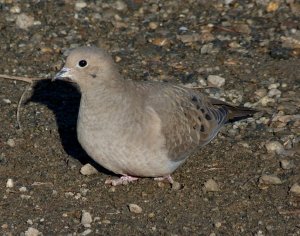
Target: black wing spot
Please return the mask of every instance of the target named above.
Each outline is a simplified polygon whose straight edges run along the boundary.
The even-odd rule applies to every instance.
[[[196,108],[198,111],[200,108],[200,107],[197,103]]]
[[[206,131],[205,130],[204,125],[201,125],[200,130],[202,132]]]
[[[201,123],[201,119],[202,120],[200,116],[198,116],[198,119]]]
[[[202,108],[199,110],[203,113],[205,113],[205,110]]]
[[[211,116],[208,114],[206,114],[205,117],[207,120],[211,120]]]
[[[193,102],[197,102],[198,100],[196,96],[192,96],[192,100]]]
[[[96,78],[98,76],[95,74],[90,74],[92,78]]]

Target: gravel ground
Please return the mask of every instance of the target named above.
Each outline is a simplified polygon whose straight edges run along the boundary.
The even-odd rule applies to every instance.
[[[31,87],[25,82],[0,79],[0,231],[1,235],[199,235],[300,235],[300,111],[300,2],[296,0],[266,0],[164,1],[148,0],[100,1],[0,0],[0,38],[1,74],[46,78],[51,78],[61,67],[69,49],[83,45],[94,45],[105,48],[112,54],[124,77],[139,80],[177,81],[191,87],[212,87],[201,90],[213,96],[235,104],[242,104],[260,110],[253,118],[226,125],[216,139],[188,160],[173,176],[180,184],[172,187],[166,183],[159,183],[150,179],[143,179],[129,185],[114,187],[104,185],[105,180],[113,175],[91,161],[77,142],[75,128],[80,95],[75,87],[63,82],[39,81]],[[94,174],[84,175],[79,171],[88,162],[99,170]],[[29,87],[20,108],[20,130],[17,124],[16,109],[25,88]]]

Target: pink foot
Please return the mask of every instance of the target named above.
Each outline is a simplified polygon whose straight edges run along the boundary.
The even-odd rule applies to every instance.
[[[174,182],[173,177],[172,179],[171,175],[166,175],[168,176],[158,177],[154,178],[155,181],[162,181],[166,180],[171,184],[175,183]]]
[[[126,185],[131,182],[138,180],[138,178],[136,177],[130,176],[124,175],[126,176],[121,176],[120,178],[116,179],[107,179],[105,182],[105,184],[108,184],[113,186],[122,185]]]

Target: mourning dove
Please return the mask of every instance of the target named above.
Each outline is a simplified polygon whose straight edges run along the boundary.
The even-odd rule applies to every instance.
[[[121,176],[121,178],[105,182],[113,185],[124,184],[135,180],[139,177],[157,177],[161,179],[166,178],[172,183],[171,174],[194,152],[211,141],[225,123],[233,119],[246,117],[256,112],[246,108],[232,106],[222,101],[208,97],[197,91],[175,84],[150,81],[136,81],[123,79],[110,55],[97,47],[81,47],[73,50],[67,58],[65,65],[55,77],[57,79],[69,80],[78,84],[81,92],[81,98],[77,126],[78,140],[88,155],[98,163],[109,170]]]

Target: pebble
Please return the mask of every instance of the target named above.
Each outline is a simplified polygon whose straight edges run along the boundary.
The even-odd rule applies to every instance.
[[[7,104],[11,104],[11,100],[9,99],[5,99],[4,97],[3,102]]]
[[[294,163],[291,161],[284,159],[285,160],[281,160],[280,163],[281,168],[285,170],[289,170],[295,167]]]
[[[87,227],[91,227],[91,223],[93,222],[91,214],[88,212],[83,210],[82,212],[81,219],[81,223],[83,226],[89,228]]]
[[[266,148],[268,153],[270,153],[283,154],[285,151],[283,146],[280,142],[276,141],[269,141],[271,142],[267,142],[265,145]]]
[[[19,190],[21,192],[26,192],[27,190],[28,189],[24,186],[22,187],[20,187]]]
[[[180,190],[182,187],[180,183],[175,181],[172,183],[172,190]]]
[[[43,234],[36,229],[32,227],[30,227],[26,230],[28,231],[25,231],[25,236],[36,236],[41,235]]]
[[[201,40],[201,36],[197,33],[193,33],[195,34],[185,35],[177,35],[177,39],[178,39],[184,43],[189,43],[196,42]]]
[[[128,205],[130,212],[132,212],[138,214],[142,213],[142,211],[143,211],[141,207],[136,204],[130,204]]]
[[[9,188],[13,188],[14,187],[14,183],[12,179],[8,179],[6,183],[6,187]]]
[[[84,236],[85,236],[93,232],[92,231],[91,229],[87,229],[79,235]]]
[[[261,98],[259,102],[260,102],[262,106],[266,106],[270,103],[274,103],[276,101],[274,99],[267,96],[265,96]]]
[[[75,4],[75,10],[78,11],[79,11],[84,8],[87,7],[87,3],[83,1],[77,1]]]
[[[215,75],[209,75],[207,79],[209,85],[210,84],[211,86],[222,87],[225,83],[225,78]]]
[[[269,90],[268,95],[270,97],[277,97],[277,98],[281,96],[281,91],[278,89],[274,88],[274,89]]]
[[[157,29],[158,27],[158,23],[156,22],[150,22],[149,24],[149,28],[153,30]]]
[[[263,97],[267,95],[267,90],[263,88],[261,89],[259,89],[255,91],[255,95],[259,97],[259,98]]]
[[[15,139],[8,139],[6,143],[7,143],[7,145],[11,147],[15,147],[16,145],[15,141],[13,140]]]
[[[262,175],[259,180],[260,185],[261,184],[270,185],[277,185],[282,184],[282,181],[275,175]]]
[[[204,190],[208,192],[213,192],[220,191],[219,185],[218,184],[215,180],[211,179],[207,180],[204,184]]]
[[[295,183],[295,185],[294,183],[290,189],[290,192],[293,194],[300,196],[300,185],[297,183]]]
[[[31,16],[26,15],[25,13],[21,13],[21,14],[17,16],[16,23],[17,26],[22,29],[27,30],[28,30],[28,28],[34,25],[34,18]]]
[[[98,173],[98,170],[92,166],[92,165],[88,163],[81,167],[80,172],[81,174],[87,176],[92,175]]]
[[[18,6],[16,5],[10,8],[10,13],[12,13],[17,14],[21,12],[21,8]]]

